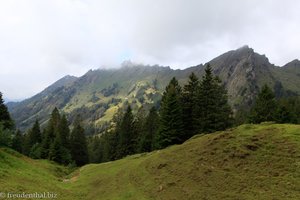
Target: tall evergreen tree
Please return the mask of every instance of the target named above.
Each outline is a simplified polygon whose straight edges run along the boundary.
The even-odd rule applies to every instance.
[[[33,126],[27,132],[24,137],[23,153],[28,156],[30,156],[30,154],[34,154],[35,155],[34,158],[38,158],[40,157],[36,155],[41,155],[41,152],[31,152],[33,151],[32,148],[35,151],[41,150],[40,147],[41,147],[42,137],[38,120],[36,120]]]
[[[159,117],[155,107],[152,107],[148,115],[145,120],[145,122],[143,125],[143,134],[139,137],[141,137],[139,141],[139,152],[149,152],[153,150],[154,148],[154,140],[158,132],[159,122]]]
[[[118,152],[119,136],[118,132],[114,131],[110,132],[105,132],[101,139],[101,144],[99,145],[103,146],[103,149],[102,162],[105,162],[118,159]]]
[[[88,138],[87,143],[88,143],[89,161],[91,163],[98,163],[102,162],[103,158],[103,147],[101,143],[101,139],[97,136],[92,136]]]
[[[198,133],[199,122],[198,119],[198,115],[200,115],[196,112],[199,111],[198,99],[197,98],[198,93],[199,89],[199,80],[196,75],[193,72],[189,77],[189,79],[188,84],[185,85],[183,89],[182,99],[183,103],[182,105],[183,109],[183,124],[186,135],[185,139],[187,139],[194,135]]]
[[[7,107],[4,103],[3,96],[2,98],[2,94],[0,91],[0,122],[3,126],[4,129],[12,129],[14,127],[14,123],[8,111]]]
[[[17,151],[21,153],[22,153],[24,138],[20,130],[17,130],[14,136],[12,143],[12,148]]]
[[[119,150],[118,154],[118,158],[121,158],[127,155],[131,155],[131,154],[135,153],[136,147],[136,137],[134,124],[134,120],[131,107],[129,106],[128,106],[121,123],[120,125],[119,132],[119,145],[118,150]]]
[[[77,166],[81,166],[89,162],[87,144],[86,137],[84,133],[84,129],[81,125],[81,123],[80,116],[77,116],[74,122],[74,127],[71,133],[71,153],[72,157],[75,162]]]
[[[162,98],[160,112],[160,125],[158,137],[156,137],[155,147],[159,148],[163,148],[168,146],[172,144],[176,144],[180,143],[184,141],[184,129],[182,119],[183,121],[182,110],[181,92],[181,88],[178,83],[175,77],[173,77],[167,87]]]
[[[199,113],[199,128],[202,132],[209,133],[220,130],[223,130],[230,126],[232,122],[231,115],[232,114],[231,109],[228,103],[227,92],[221,82],[219,78],[214,76],[211,68],[208,63],[205,69],[205,74],[200,84],[198,96],[198,102],[199,104],[197,113]]]
[[[276,117],[277,103],[275,99],[275,95],[268,85],[264,85],[259,93],[257,98],[255,104],[251,110],[250,119],[251,122],[254,123],[260,123],[266,121],[275,121],[276,119]]]
[[[49,158],[49,153],[51,145],[54,141],[55,138],[58,133],[59,128],[60,116],[59,112],[57,108],[53,108],[55,109],[52,111],[50,119],[44,132],[43,133],[42,146],[42,150],[41,157],[44,158]]]
[[[39,122],[37,119],[34,124],[29,133],[30,146],[31,145],[32,146],[37,143],[41,143],[42,139],[40,128]]]
[[[61,138],[58,135],[54,140],[52,144],[50,146],[49,155],[49,159],[59,163],[62,164],[68,164],[72,161],[70,151],[65,147],[62,144]]]
[[[60,138],[61,144],[61,145],[67,149],[70,149],[70,131],[68,123],[68,121],[65,114],[63,114],[60,121],[58,131],[58,137]]]
[[[106,161],[115,160],[121,157],[119,156],[120,148],[120,140],[121,124],[123,120],[124,116],[124,114],[123,109],[118,109],[118,110],[114,115],[112,121],[112,128],[111,126],[109,131],[108,129],[103,136],[102,138],[104,139],[102,140],[103,146],[103,161]]]

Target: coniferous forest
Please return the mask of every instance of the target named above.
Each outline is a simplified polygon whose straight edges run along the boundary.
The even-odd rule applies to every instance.
[[[173,0],[150,1],[144,0],[35,0],[17,1],[1,0],[0,8],[0,199],[112,200],[300,200],[300,1],[292,0],[288,1],[252,0],[241,1]]]
[[[209,64],[205,67],[205,75],[199,79],[193,72],[189,77],[188,81],[185,85],[181,86],[176,78],[172,78],[166,87],[159,105],[147,110],[142,107],[134,113],[130,105],[118,111],[113,118],[113,126],[108,127],[103,133],[90,136],[86,136],[80,115],[76,116],[73,121],[69,121],[66,115],[56,108],[52,112],[47,123],[40,126],[38,118],[29,130],[23,133],[15,129],[14,124],[0,94],[0,145],[10,147],[23,154],[35,159],[48,159],[64,165],[73,166],[81,166],[88,163],[100,163],[120,159],[128,155],[162,149],[174,144],[180,144],[197,134],[208,134],[217,131],[221,131],[234,126],[245,123],[259,123],[267,121],[273,121],[279,123],[300,123],[300,101],[298,97],[276,98],[275,94],[267,84],[263,86],[251,108],[244,110],[233,111],[228,102],[227,92],[222,81],[214,75]]]

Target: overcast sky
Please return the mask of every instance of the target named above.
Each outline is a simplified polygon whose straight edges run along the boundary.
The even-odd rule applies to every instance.
[[[68,74],[80,76],[90,69],[95,69],[104,66],[108,67],[117,66],[125,60],[141,63],[166,65],[172,68],[184,68],[206,62],[215,57],[229,50],[235,49],[247,44],[257,52],[266,55],[272,63],[280,66],[296,58],[300,58],[300,1],[296,0],[118,0],[0,0],[0,90],[7,99],[13,100],[27,98],[35,94],[60,78]]]

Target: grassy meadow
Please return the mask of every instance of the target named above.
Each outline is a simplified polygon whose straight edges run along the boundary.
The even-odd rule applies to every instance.
[[[57,199],[69,200],[90,200],[100,199],[111,200],[152,200],[179,199],[203,200],[216,199],[243,199],[247,200],[260,199],[282,200],[287,199],[300,199],[300,125],[284,125],[264,123],[259,125],[244,125],[224,131],[205,135],[197,135],[181,145],[175,145],[165,149],[149,153],[133,155],[117,161],[99,164],[90,164],[74,170],[56,164],[45,160],[33,160],[6,148],[0,149],[0,192],[24,192],[28,193],[41,192],[52,192],[57,193]]]

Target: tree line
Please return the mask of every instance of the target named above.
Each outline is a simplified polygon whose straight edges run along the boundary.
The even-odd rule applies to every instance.
[[[210,65],[208,64],[205,69],[205,74],[200,81],[193,72],[189,77],[188,83],[182,87],[180,85],[175,77],[171,79],[163,94],[159,111],[154,107],[146,114],[142,107],[136,115],[134,115],[129,105],[124,113],[119,112],[114,119],[116,125],[114,129],[105,133],[99,137],[94,137],[90,138],[89,147],[91,162],[102,162],[119,159],[125,156],[137,153],[148,152],[157,149],[161,149],[170,145],[182,143],[194,135],[201,133],[208,133],[223,130],[233,125],[232,110],[228,103],[227,91],[219,78],[213,75]]]
[[[73,127],[71,132],[69,126],[70,125],[65,115],[60,114],[56,107],[52,112],[51,116],[47,124],[42,131],[38,120],[36,120],[33,126],[23,134],[18,130],[14,131],[11,126],[4,127],[5,124],[13,124],[6,121],[12,121],[10,117],[5,120],[0,119],[0,145],[10,147],[23,154],[35,159],[48,159],[64,165],[81,166],[88,163],[88,154],[86,137],[80,121],[80,116],[77,117],[72,125]],[[3,112],[1,109],[1,113],[7,113],[9,117],[7,109]],[[7,107],[2,103],[0,108]]]
[[[249,112],[245,112],[242,114],[248,118],[244,123],[259,123],[267,121],[272,121],[278,123],[283,123],[300,124],[300,101],[299,97],[294,96],[286,98],[276,98],[274,92],[268,85],[264,85],[257,96],[256,101],[254,105]]]
[[[89,162],[96,163],[104,162],[119,159],[132,154],[146,152],[164,148],[174,144],[178,144],[182,143],[196,134],[203,133],[205,134],[223,130],[232,126],[244,123],[260,123],[266,121],[273,121],[279,123],[300,123],[300,101],[298,97],[293,97],[276,99],[274,92],[266,84],[262,87],[253,106],[247,110],[239,110],[234,115],[228,103],[227,92],[222,82],[218,77],[213,75],[210,65],[206,65],[204,76],[200,79],[193,73],[190,75],[187,83],[181,87],[176,78],[172,78],[166,87],[159,105],[148,110],[141,107],[135,114],[130,105],[118,111],[113,118],[113,126],[106,129],[104,133],[97,135],[87,137],[79,116],[74,119],[72,125],[67,119],[66,115],[62,114],[55,107],[47,124],[41,129],[38,119],[34,124],[24,135],[19,131],[14,129],[14,124],[2,99],[2,95],[0,92],[0,146],[8,146],[28,156],[38,159],[48,159],[66,165],[75,165],[80,166]]]

